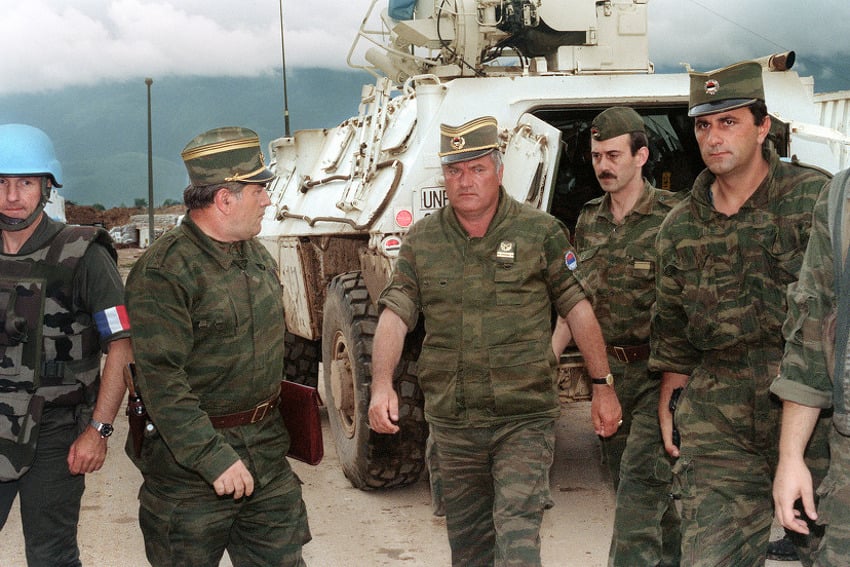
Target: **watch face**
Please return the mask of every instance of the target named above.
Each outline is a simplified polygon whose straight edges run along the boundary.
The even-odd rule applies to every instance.
[[[112,425],[110,424],[103,424],[101,429],[100,432],[103,438],[108,437],[112,434],[114,429]]]

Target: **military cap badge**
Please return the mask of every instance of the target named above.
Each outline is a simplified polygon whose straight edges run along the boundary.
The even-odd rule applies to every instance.
[[[715,95],[719,91],[720,85],[719,81],[715,79],[710,79],[705,82],[705,90],[706,94],[711,95]]]
[[[461,136],[454,136],[451,141],[451,145],[454,150],[460,150],[464,148],[466,144],[465,139]]]

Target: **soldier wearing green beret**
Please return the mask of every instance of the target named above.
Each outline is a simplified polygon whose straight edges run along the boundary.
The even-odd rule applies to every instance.
[[[595,174],[605,194],[585,204],[576,224],[576,243],[581,267],[579,271],[602,329],[614,380],[612,385],[623,408],[623,424],[614,436],[602,439],[602,447],[617,495],[614,528],[609,557],[609,565],[628,567],[636,565],[678,565],[680,544],[678,514],[669,495],[672,478],[672,461],[661,443],[657,412],[660,381],[648,372],[650,313],[654,305],[656,267],[654,241],[662,222],[673,206],[681,200],[681,195],[653,187],[642,175],[642,169],[649,157],[648,140],[643,118],[629,107],[612,107],[597,115],[591,123],[591,156]]]
[[[441,125],[441,163],[450,204],[415,224],[405,238],[390,282],[380,297],[381,313],[373,344],[370,425],[378,433],[398,434],[398,398],[393,389],[393,376],[407,331],[415,327],[420,313],[425,317],[425,336],[417,369],[442,477],[447,527],[453,566],[540,565],[540,526],[548,494],[548,472],[553,460],[555,420],[560,412],[557,388],[557,356],[553,351],[551,316],[553,307],[566,320],[585,359],[589,372],[603,383],[595,386],[592,412],[595,428],[601,435],[613,435],[622,416],[615,393],[605,384],[610,374],[601,331],[576,273],[578,262],[564,226],[553,216],[513,200],[501,185],[502,167],[497,123],[493,117],[482,117],[456,127]]]
[[[158,239],[135,264],[127,281],[127,304],[134,323],[134,338],[139,390],[154,428],[144,440],[139,458],[134,454],[129,438],[126,450],[143,475],[139,517],[149,560],[153,565],[218,565],[226,549],[233,564],[303,566],[302,547],[311,538],[299,481],[285,458],[290,440],[277,406],[283,373],[284,315],[275,261],[256,239],[265,209],[270,203],[265,185],[274,177],[265,165],[256,133],[245,128],[227,127],[207,131],[193,139],[181,153],[191,180],[183,195],[188,211],[181,224]]]
[[[651,324],[652,350],[649,369],[663,373],[658,411],[666,450],[677,460],[674,466],[674,490],[682,505],[682,565],[761,565],[765,560],[772,519],[771,480],[776,464],[781,404],[768,392],[783,353],[782,325],[786,311],[786,288],[797,279],[809,233],[813,206],[828,177],[820,171],[781,161],[766,142],[771,126],[764,95],[761,64],[747,61],[707,73],[691,73],[689,116],[694,117],[694,131],[706,168],[697,178],[689,196],[669,213],[657,238],[658,269],[656,305]],[[671,398],[680,387],[681,394],[671,414]],[[674,443],[674,426],[680,437],[680,447]]]

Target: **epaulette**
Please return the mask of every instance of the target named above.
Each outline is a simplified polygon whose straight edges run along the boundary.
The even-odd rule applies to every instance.
[[[818,166],[804,162],[799,160],[796,154],[791,156],[789,163],[796,166],[804,168],[809,169],[822,174],[826,176],[831,179],[833,175],[828,171]]]

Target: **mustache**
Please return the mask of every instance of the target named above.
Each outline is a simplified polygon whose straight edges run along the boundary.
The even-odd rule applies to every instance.
[[[599,180],[604,179],[616,179],[617,177],[615,174],[609,171],[604,171],[597,176]]]

